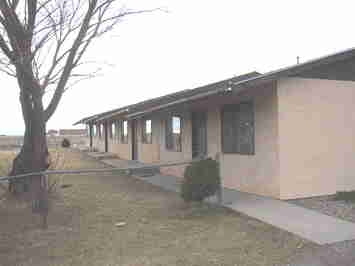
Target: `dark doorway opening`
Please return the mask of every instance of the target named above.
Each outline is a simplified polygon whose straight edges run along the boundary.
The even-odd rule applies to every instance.
[[[133,120],[131,121],[132,137],[132,160],[138,160],[138,133],[137,124],[137,120]]]
[[[104,124],[104,134],[105,148],[105,152],[108,152],[109,149],[108,144],[108,125],[107,120]]]
[[[93,146],[93,125],[91,124],[89,124],[89,147],[92,148]]]
[[[195,158],[204,158],[207,154],[207,117],[205,112],[193,112],[192,115],[192,157]]]

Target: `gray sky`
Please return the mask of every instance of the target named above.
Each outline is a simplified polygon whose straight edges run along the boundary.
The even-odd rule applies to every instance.
[[[103,62],[104,71],[102,76],[78,84],[72,89],[66,92],[59,107],[47,126],[48,129],[69,128],[76,121],[86,116],[183,89],[187,89],[252,71],[265,72],[296,63],[296,55],[303,61],[355,46],[355,20],[354,15],[355,5],[354,1],[318,1],[314,0],[276,1],[199,0],[152,0],[138,1],[129,0],[128,7],[136,8],[166,7],[170,13],[159,12],[128,17],[111,33],[92,45],[86,59]],[[18,97],[19,93],[16,82],[1,74],[2,93],[0,108],[0,134],[23,134],[24,129]]]

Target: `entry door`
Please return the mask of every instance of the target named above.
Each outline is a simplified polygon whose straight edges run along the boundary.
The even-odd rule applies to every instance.
[[[207,122],[206,113],[204,112],[193,112],[192,115],[192,157],[195,158],[205,157],[207,154]]]
[[[131,131],[132,137],[132,160],[138,160],[138,137],[137,120],[132,120],[131,123],[132,127],[131,125],[132,133]]]

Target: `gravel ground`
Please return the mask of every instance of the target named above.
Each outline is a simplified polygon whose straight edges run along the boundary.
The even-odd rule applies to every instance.
[[[330,245],[326,245],[319,247],[317,251],[312,251],[312,253],[306,252],[303,254],[298,256],[295,263],[289,265],[296,266],[301,266],[306,265],[313,266],[337,266],[351,266],[355,265],[355,240],[351,241],[346,241],[340,242]],[[342,201],[334,200],[334,196],[326,196],[322,197],[317,197],[304,199],[290,200],[288,202],[299,206],[318,211],[327,215],[335,217],[355,223],[355,203]]]
[[[289,202],[306,208],[315,210],[331,216],[335,217],[355,223],[355,203],[351,202],[339,201],[335,201],[333,196],[326,196],[322,197],[318,197],[303,199],[293,200],[287,201]]]

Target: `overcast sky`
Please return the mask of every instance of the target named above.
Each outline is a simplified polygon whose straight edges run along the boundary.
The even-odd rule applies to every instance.
[[[94,44],[87,55],[87,59],[103,62],[104,69],[100,77],[79,83],[65,94],[56,112],[49,122],[47,129],[70,128],[73,123],[86,116],[183,89],[187,89],[252,71],[266,72],[296,63],[297,55],[303,61],[350,48],[355,46],[355,3],[351,1],[311,1],[307,0],[287,1],[272,1],[200,0],[148,0],[134,1],[130,0],[127,7],[136,8],[165,7],[170,13],[158,12],[128,17],[117,26],[116,30]],[[23,134],[24,129],[18,97],[19,91],[14,80],[9,79],[6,75],[0,74],[2,91],[0,107],[0,134]]]

